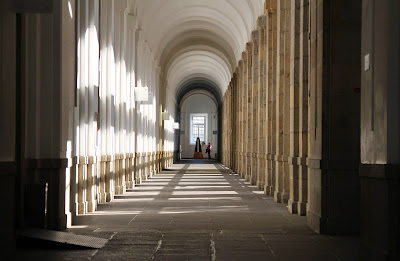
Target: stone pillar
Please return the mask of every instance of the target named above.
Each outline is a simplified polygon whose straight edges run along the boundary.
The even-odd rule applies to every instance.
[[[400,67],[400,41],[399,37],[400,33],[399,19],[400,13],[400,6],[398,1],[382,0],[362,0],[362,9],[361,68],[361,164],[359,170],[359,174],[361,178],[361,237],[360,260],[400,260],[400,249],[399,245],[400,239],[400,209],[399,205],[400,197],[400,95],[399,87],[400,83],[399,71]]]
[[[87,156],[87,128],[83,127],[87,125],[88,107],[87,100],[88,82],[86,70],[88,67],[88,54],[87,54],[89,47],[89,34],[85,33],[88,27],[88,8],[89,2],[79,2],[78,8],[77,21],[79,30],[78,37],[79,38],[77,50],[78,56],[78,60],[77,71],[79,72],[77,82],[78,88],[77,93],[78,107],[77,105],[78,117],[78,127],[77,139],[76,139],[78,151],[77,152],[78,156],[77,167],[78,185],[77,196],[77,214],[85,214],[87,210],[86,193],[87,167],[86,154]]]
[[[239,144],[238,133],[239,132],[238,125],[240,121],[239,116],[239,110],[238,91],[238,87],[239,89],[238,82],[238,74],[239,67],[236,67],[236,69],[234,73],[233,100],[234,119],[233,120],[233,141],[233,164],[232,168],[235,173],[238,173],[238,148]]]
[[[98,144],[97,131],[98,123],[97,125],[99,86],[99,39],[99,32],[97,28],[99,28],[99,1],[90,1],[88,8],[88,20],[89,30],[88,49],[89,55],[88,64],[88,89],[87,93],[88,97],[88,112],[87,119],[88,131],[87,152],[88,156],[87,163],[87,196],[88,212],[94,212],[97,208],[97,199],[96,201],[97,187],[96,181],[97,173],[97,162],[96,157]]]
[[[16,114],[18,109],[16,105],[17,75],[16,67],[17,59],[17,36],[16,38],[17,19],[16,14],[12,12],[11,8],[4,8],[7,2],[6,0],[0,3],[0,40],[0,56],[2,57],[1,64],[2,68],[0,71],[0,84],[2,91],[0,98],[0,116],[3,126],[7,126],[7,128],[0,128],[0,135],[2,144],[2,148],[0,152],[0,196],[5,199],[2,208],[2,221],[0,224],[3,240],[1,240],[1,251],[0,258],[4,258],[4,260],[11,260],[15,258],[16,246],[16,231],[15,227],[19,225],[20,221],[15,222],[18,217],[18,213],[23,210],[19,209],[16,210],[17,200],[15,196],[16,192],[17,167],[18,161],[16,157],[17,145],[16,147],[17,133],[17,129]],[[6,60],[8,66],[4,66]],[[8,39],[6,42],[2,39]]]
[[[248,125],[247,118],[248,120],[248,111],[247,107],[248,103],[248,93],[247,89],[248,83],[248,75],[247,77],[248,71],[248,56],[246,52],[242,53],[243,66],[242,87],[242,116],[243,114],[242,123],[242,154],[243,152],[242,159],[242,171],[241,175],[245,180],[247,173],[247,161],[248,145],[247,141]]]
[[[289,181],[290,179],[288,158],[290,154],[290,52],[291,54],[290,47],[291,37],[290,33],[291,9],[291,0],[286,0],[285,2],[281,2],[282,8],[284,4],[285,12],[285,21],[284,44],[284,70],[283,74],[284,80],[283,94],[284,92],[283,107],[283,159],[283,184],[282,197],[281,202],[288,202],[289,197],[290,193],[290,188]]]
[[[289,64],[290,56],[290,32],[289,28],[290,14],[290,2],[287,0],[278,1],[277,9],[278,13],[277,20],[277,70],[276,93],[276,134],[277,132],[275,163],[276,185],[274,193],[274,201],[282,203],[287,202],[289,197],[288,184],[288,164],[287,160],[289,147],[289,132],[289,112],[288,114],[289,93],[290,87],[289,82],[290,68]]]
[[[353,234],[358,234],[359,228],[359,201],[360,197],[358,169],[360,160],[360,123],[360,83],[361,1],[328,2],[324,1],[318,2],[310,1],[311,7],[310,59],[309,120],[309,152],[307,161],[309,174],[308,184],[309,192],[307,211],[307,220],[312,229],[320,233]],[[343,14],[342,10],[347,10]]]
[[[258,88],[259,74],[259,62],[258,58],[259,54],[259,34],[258,30],[252,31],[252,82],[251,87],[252,85],[251,95],[252,99],[251,106],[252,130],[251,140],[250,140],[252,148],[251,151],[252,152],[251,159],[251,167],[252,167],[250,175],[251,175],[251,183],[256,186],[258,179],[258,145],[259,135],[258,131],[259,125],[259,92]]]
[[[253,85],[252,78],[253,78],[252,71],[253,63],[252,48],[253,44],[254,43],[250,42],[246,44],[247,62],[247,79],[245,79],[246,83],[246,89],[245,87],[247,100],[246,105],[246,128],[245,145],[247,154],[246,155],[246,168],[245,179],[250,182],[252,182],[251,178],[252,168],[252,152],[253,120],[252,101],[253,103],[252,90],[252,83]]]
[[[98,63],[99,49],[98,34],[96,28],[99,26],[98,15],[99,6],[97,1],[91,2],[80,2],[78,10],[79,37],[78,56],[78,113],[79,131],[77,140],[78,146],[78,213],[82,214],[95,211],[96,207],[96,200],[95,196],[96,190],[95,178],[97,175],[95,161],[97,142],[96,136],[97,124],[95,114],[97,114],[98,84]]]
[[[144,134],[144,106],[137,102],[136,115],[136,122],[135,126],[136,134],[136,169],[135,167],[136,173],[136,181],[140,184],[143,180],[143,166],[144,138],[143,140]],[[138,32],[137,55],[137,59],[136,66],[137,64],[136,73],[136,87],[145,87],[144,78],[144,57],[145,51],[144,46],[143,31],[139,29]]]
[[[306,215],[306,207],[308,191],[308,169],[306,164],[306,160],[308,155],[308,88],[309,62],[309,42],[308,38],[309,34],[309,0],[302,0],[300,3],[300,21],[299,60],[299,159],[297,160],[299,173],[299,196],[297,209],[299,215]]]
[[[298,213],[299,189],[299,165],[301,165],[299,154],[299,114],[300,110],[299,105],[299,96],[300,92],[299,85],[300,42],[300,1],[292,1],[290,10],[291,14],[290,29],[290,135],[289,139],[290,143],[290,155],[288,159],[290,179],[290,195],[288,203],[288,209],[290,213]]]
[[[242,126],[243,118],[243,79],[242,81],[243,75],[243,58],[239,61],[238,66],[238,71],[237,92],[238,100],[237,98],[238,104],[237,103],[238,111],[238,122],[237,126],[238,130],[237,136],[238,140],[237,153],[237,163],[238,167],[237,172],[240,176],[242,176],[243,170],[243,124]]]
[[[298,118],[299,116],[299,141],[298,145],[299,147],[298,151],[299,155],[297,161],[299,180],[298,186],[299,194],[297,208],[297,213],[302,216],[306,215],[307,211],[306,209],[308,189],[307,185],[308,175],[308,170],[306,162],[308,151],[308,81],[309,55],[308,57],[309,49],[309,43],[308,39],[309,31],[309,0],[301,0],[300,5],[299,21],[300,25],[299,30],[300,30],[299,39],[299,111]]]
[[[263,190],[265,185],[265,180],[266,170],[265,166],[266,140],[267,129],[266,118],[266,106],[267,102],[266,89],[266,77],[267,69],[266,65],[267,61],[266,50],[266,17],[267,16],[263,15],[258,18],[259,44],[259,57],[258,64],[259,62],[258,79],[258,85],[259,89],[258,102],[259,111],[258,116],[258,134],[259,138],[258,143],[258,174],[257,185],[258,189]]]
[[[138,28],[136,18],[133,14],[128,14],[127,21],[127,30],[128,36],[127,43],[127,53],[128,59],[127,68],[128,72],[127,87],[127,91],[129,99],[127,101],[128,128],[129,132],[128,138],[129,150],[128,148],[129,156],[127,164],[129,169],[128,172],[127,182],[126,183],[127,189],[132,189],[135,185],[135,152],[136,145],[135,138],[137,134],[135,131],[136,117],[136,104],[134,94],[134,89],[136,86],[136,32]]]
[[[126,114],[126,58],[127,12],[126,2],[117,2],[115,5],[115,42],[114,47],[116,60],[115,73],[115,125],[114,129],[115,133],[115,178],[116,176],[115,187],[116,194],[122,194],[126,191],[125,182],[125,168],[126,134],[125,130]]]
[[[100,89],[99,93],[100,99],[100,127],[99,136],[101,137],[100,176],[100,202],[107,202],[112,201],[114,194],[114,131],[114,122],[115,94],[115,89],[113,88],[115,84],[115,71],[114,52],[113,48],[114,42],[114,1],[102,0],[100,2],[101,19],[100,24]]]
[[[232,142],[233,140],[232,147],[232,169],[235,173],[237,170],[237,151],[238,141],[237,136],[238,128],[237,130],[238,122],[238,108],[237,93],[238,89],[237,82],[238,77],[237,72],[237,67],[235,71],[233,74],[232,103],[232,109],[233,113],[232,118],[232,127],[231,125],[232,131]]]
[[[0,34],[3,40],[1,44],[2,62],[6,61],[6,66],[2,66],[0,80],[2,88],[1,107],[5,113],[1,113],[3,122],[7,128],[1,131],[2,145],[0,175],[3,193],[7,193],[3,212],[3,220],[9,228],[1,228],[8,241],[16,238],[9,234],[9,229],[14,230],[20,226],[44,227],[57,230],[64,229],[71,224],[71,212],[75,213],[75,194],[70,191],[76,189],[76,162],[73,155],[74,139],[73,117],[74,111],[74,92],[76,88],[76,48],[75,35],[77,35],[75,23],[70,17],[67,3],[58,1],[53,3],[53,10],[51,16],[47,13],[31,13],[27,7],[26,13],[16,16],[1,7]],[[44,216],[44,198],[47,193],[47,214]],[[7,223],[9,211],[17,218]],[[14,242],[2,243],[2,247],[11,247]],[[10,210],[10,205],[15,203],[16,208]],[[70,5],[75,8],[75,2],[71,0]],[[14,188],[22,194],[15,194]],[[73,17],[79,16],[74,12]],[[19,176],[15,181],[14,175]]]
[[[267,142],[267,169],[266,184],[264,190],[266,195],[273,195],[275,190],[276,176],[275,171],[276,171],[274,158],[276,153],[276,84],[277,74],[276,70],[277,56],[277,0],[266,0],[267,24],[267,54],[268,60],[267,73],[268,75],[266,84],[267,86],[268,108],[267,121],[267,131],[268,135]]]

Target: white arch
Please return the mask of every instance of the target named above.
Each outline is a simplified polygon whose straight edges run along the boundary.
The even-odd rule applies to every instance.
[[[182,54],[174,59],[166,69],[166,73],[168,81],[173,90],[176,90],[179,86],[176,85],[180,82],[180,79],[175,80],[174,76],[180,74],[188,69],[195,71],[202,72],[207,68],[213,70],[215,76],[217,81],[221,83],[226,85],[228,84],[232,74],[232,69],[222,58],[215,54],[210,52],[200,51],[190,51]]]
[[[192,0],[188,1],[182,0],[136,0],[132,8],[136,10],[138,18],[139,27],[143,30],[144,36],[153,52],[154,57],[162,68],[169,86],[176,91],[181,83],[193,77],[201,76],[215,83],[223,94],[228,87],[233,71],[241,57],[246,44],[251,38],[251,32],[257,28],[257,19],[264,11],[264,0]]]

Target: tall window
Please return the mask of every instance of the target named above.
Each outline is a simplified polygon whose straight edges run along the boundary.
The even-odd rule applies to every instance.
[[[195,144],[196,142],[197,137],[199,137],[201,142],[205,142],[207,137],[206,134],[207,134],[206,130],[207,114],[191,114],[190,123],[191,121],[190,130],[190,134],[191,132],[190,139],[190,144]]]

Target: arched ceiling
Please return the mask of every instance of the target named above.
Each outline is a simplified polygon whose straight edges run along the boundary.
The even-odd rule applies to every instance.
[[[257,26],[257,18],[263,14],[265,0],[136,0],[132,2],[138,19],[139,28],[143,31],[143,35],[165,75],[170,89],[174,91],[175,98],[181,99],[186,91],[198,88],[207,90],[214,94],[218,102],[227,88],[237,63],[240,59],[246,43],[250,40],[251,33]]]

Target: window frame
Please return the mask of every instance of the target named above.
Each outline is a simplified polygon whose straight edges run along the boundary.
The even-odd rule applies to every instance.
[[[193,125],[194,127],[193,118],[196,117],[204,117],[204,140],[201,140],[201,142],[206,142],[207,138],[208,130],[207,132],[208,114],[206,113],[191,113],[190,116],[190,128],[189,143],[190,145],[194,145],[196,144],[196,140],[198,136],[197,135],[194,141],[192,141],[193,133]]]

